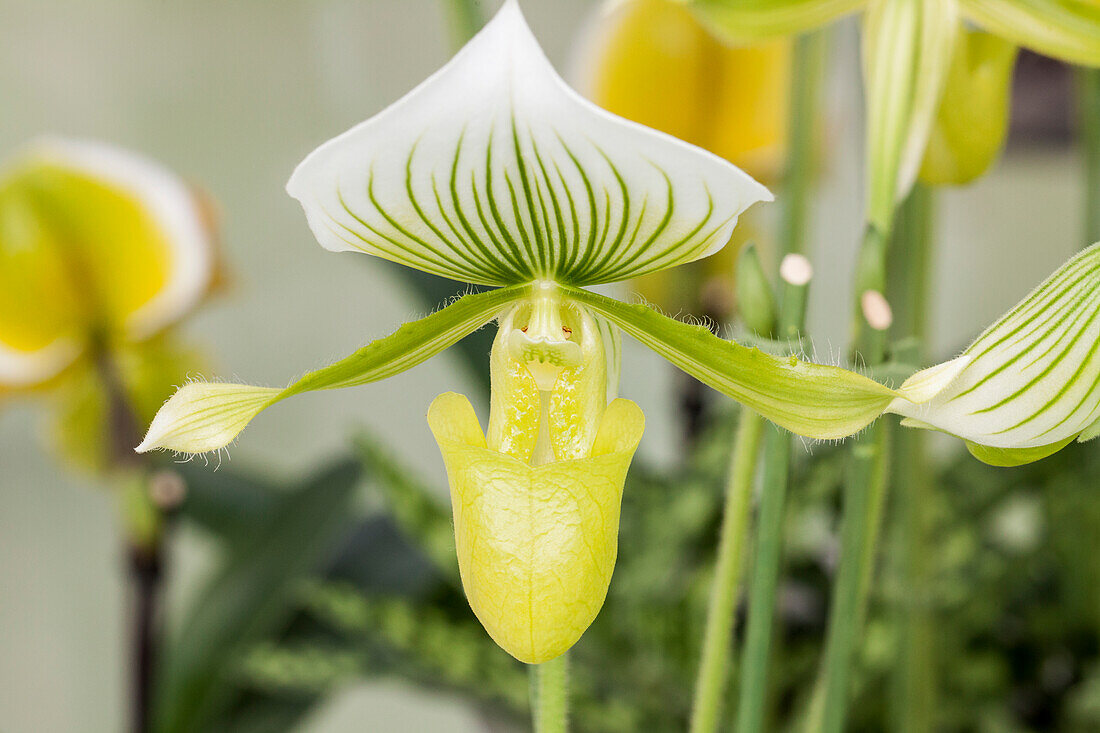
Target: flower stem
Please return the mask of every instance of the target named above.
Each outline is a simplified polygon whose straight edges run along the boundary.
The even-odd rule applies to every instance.
[[[567,653],[542,664],[530,666],[531,699],[533,715],[533,725],[535,733],[565,733],[568,728],[567,719],[568,703],[567,699],[568,677],[568,662]]]
[[[847,716],[849,690],[855,658],[856,638],[863,623],[872,579],[887,485],[887,460],[889,433],[888,428],[879,421],[872,424],[852,447],[844,490],[841,529],[840,565],[834,584],[828,619],[823,663],[811,702],[807,730],[812,732],[841,733]],[[856,276],[856,291],[861,306],[856,321],[856,343],[867,366],[879,365],[885,358],[887,332],[894,320],[889,306],[880,294],[886,288],[888,235],[868,223],[865,233]],[[879,297],[866,300],[869,291],[875,291]]]
[[[810,725],[807,730],[840,733],[844,728],[856,637],[863,617],[861,598],[869,587],[869,569],[878,523],[878,511],[885,486],[884,462],[885,426],[875,422],[852,448],[848,476],[844,490],[840,565],[834,585],[829,617],[822,677],[823,700],[820,726]]]
[[[96,369],[108,401],[108,419],[112,468],[121,477],[118,491],[121,523],[125,534],[128,568],[134,595],[131,616],[131,729],[133,733],[147,733],[151,728],[152,682],[156,663],[157,611],[162,575],[162,517],[159,508],[152,502],[149,492],[149,471],[143,459],[133,450],[140,440],[138,422],[115,363],[104,345],[96,344]]]
[[[697,677],[691,729],[692,733],[712,733],[717,730],[721,709],[722,696],[729,667],[734,610],[739,589],[746,532],[758,451],[764,422],[760,416],[748,409],[742,409],[729,473],[715,573],[708,609],[701,659]]]
[[[920,430],[904,430],[897,436],[892,453],[891,481],[894,486],[894,558],[899,587],[905,590],[899,602],[898,624],[900,642],[893,684],[894,729],[903,733],[929,733],[935,729],[935,669],[933,613],[930,603],[930,569],[927,556],[931,540],[931,509],[934,487],[928,466],[925,432]],[[932,250],[933,193],[918,183],[899,212],[895,245],[899,257],[892,270],[891,290],[895,307],[895,323],[898,333],[913,336],[908,347],[894,354],[900,363],[923,364],[929,316],[929,278]]]
[[[785,206],[781,223],[782,254],[801,253],[805,250],[806,231],[810,210],[810,193],[817,156],[817,126],[820,116],[822,83],[824,75],[828,30],[819,30],[799,36],[795,41],[792,60],[788,138],[788,164],[785,182]]]
[[[483,19],[476,0],[444,0],[445,11],[448,18],[448,24],[453,45],[457,49],[461,48],[479,31],[483,24]]]
[[[736,731],[758,731],[763,728],[767,697],[768,663],[772,637],[779,573],[791,447],[791,435],[786,431],[772,425],[764,437],[764,464],[756,544],[751,580],[745,645],[742,656],[742,673],[737,714]],[[809,267],[803,258],[792,254],[784,263],[778,339],[797,339],[804,323]],[[790,260],[801,260],[806,277],[789,278],[787,265]]]
[[[1083,246],[1100,241],[1100,69],[1081,68],[1077,70],[1079,134],[1083,150],[1085,199],[1084,204],[1084,221],[1085,235]]]

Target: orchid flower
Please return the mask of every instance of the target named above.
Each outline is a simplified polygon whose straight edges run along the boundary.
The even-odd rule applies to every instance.
[[[884,233],[890,231],[895,203],[905,197],[923,166],[927,183],[962,183],[978,175],[995,157],[1001,146],[1014,46],[1022,46],[1076,65],[1100,66],[1100,6],[1086,0],[685,0],[717,31],[734,40],[745,41],[799,33],[828,24],[845,15],[864,9],[863,51],[866,86],[869,180],[868,220]],[[966,134],[979,116],[984,132],[979,137]],[[925,158],[930,136],[933,140],[932,157]]]
[[[427,414],[449,473],[460,569],[472,608],[497,643],[522,661],[543,662],[560,654],[578,639],[603,603],[616,553],[619,504],[626,470],[643,431],[643,417],[634,403],[613,399],[619,371],[620,329],[704,382],[797,434],[836,439],[860,430],[896,401],[929,399],[945,383],[942,371],[893,390],[852,371],[775,356],[715,337],[707,328],[674,321],[642,305],[629,305],[586,289],[689,263],[724,247],[742,211],[772,195],[734,165],[710,153],[605,112],[567,88],[543,54],[513,0],[508,0],[496,16],[449,64],[391,107],[318,148],[293,173],[287,191],[301,202],[315,237],[327,250],[364,252],[444,277],[495,288],[467,296],[281,389],[225,383],[193,383],[180,388],[155,417],[138,451],[165,448],[191,454],[219,449],[229,444],[256,414],[283,399],[305,392],[366,384],[410,369],[495,319],[500,322],[491,357],[491,410],[486,435],[466,398],[448,392],[434,401]]]
[[[148,420],[184,372],[177,371],[180,353],[163,333],[197,306],[215,281],[217,261],[209,219],[201,198],[182,180],[156,163],[129,152],[98,143],[45,137],[16,154],[0,173],[0,393],[15,394],[57,387],[65,413],[57,421],[67,448],[79,440],[80,459],[99,468],[106,419],[103,392],[96,373],[100,363],[107,360],[130,404]]]

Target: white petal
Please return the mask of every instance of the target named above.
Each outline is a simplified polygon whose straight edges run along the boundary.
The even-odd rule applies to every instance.
[[[61,338],[40,349],[31,352],[16,350],[0,341],[0,384],[13,388],[18,388],[42,383],[58,374],[78,357],[82,350],[82,346],[78,340],[67,338]]]
[[[1094,245],[1069,261],[974,342],[963,354],[972,360],[949,386],[928,402],[919,406],[896,401],[889,410],[982,445],[994,448],[1031,448],[1055,444],[1082,433],[1100,418],[1100,245]]]
[[[277,398],[281,390],[238,384],[196,382],[184,386],[171,397],[155,416],[143,441],[135,450],[140,454],[161,448],[182,453],[196,454],[223,448],[235,439],[252,418]]]
[[[82,172],[125,191],[146,207],[149,214],[161,227],[170,248],[171,263],[168,269],[168,280],[157,294],[128,317],[126,327],[133,338],[142,339],[155,333],[193,309],[208,288],[214,268],[214,248],[197,198],[184,181],[158,163],[128,151],[97,142],[49,137],[37,140],[28,148],[27,157]]]
[[[546,279],[585,285],[621,280],[704,257],[725,246],[739,214],[756,201],[772,199],[768,191],[737,168],[710,153],[603,111],[568,88],[550,65],[527,26],[515,0],[508,0],[493,20],[449,64],[391,107],[317,149],[300,164],[287,185],[288,192],[302,203],[315,236],[327,249],[362,251],[456,280],[499,285]]]

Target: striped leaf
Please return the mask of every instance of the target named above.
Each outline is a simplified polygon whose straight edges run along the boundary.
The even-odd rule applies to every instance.
[[[976,457],[996,465],[1017,465],[1050,455],[1075,438],[1093,438],[1100,413],[1100,245],[1095,245],[1075,256],[979,337],[963,354],[970,360],[951,384],[924,404],[897,402],[889,409],[908,418],[903,424],[940,430],[965,439]]]
[[[688,0],[693,10],[721,36],[736,41],[749,41],[801,33],[824,25],[859,9],[866,4],[866,0]]]
[[[772,199],[768,191],[737,168],[710,153],[600,110],[567,87],[550,65],[527,26],[515,0],[508,0],[495,18],[449,64],[391,107],[318,148],[301,163],[288,183],[288,192],[302,203],[317,240],[330,251],[359,250],[455,280],[487,285],[508,285],[543,279],[580,286],[622,280],[705,257],[725,245],[740,213],[755,202]]]
[[[1100,5],[1093,0],[960,0],[962,11],[967,17],[987,30],[1040,53],[1072,63],[1089,66],[1100,66]]]
[[[162,449],[194,454],[218,450],[228,445],[260,411],[290,396],[312,391],[357,386],[388,378],[413,367],[442,351],[495,318],[501,310],[530,293],[530,286],[516,286],[467,296],[420,320],[405,324],[389,336],[377,340],[330,366],[307,373],[284,389],[270,388],[238,384],[196,382],[183,387],[172,396],[156,415],[138,452]]]

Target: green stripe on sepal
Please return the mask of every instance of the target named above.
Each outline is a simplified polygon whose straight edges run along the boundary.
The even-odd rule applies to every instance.
[[[565,295],[618,325],[626,333],[699,380],[740,402],[781,426],[803,436],[820,439],[837,439],[853,434],[877,418],[891,402],[907,395],[845,369],[800,361],[793,357],[780,357],[716,337],[705,327],[686,324],[664,316],[645,305],[629,305],[582,289],[562,288]],[[932,390],[922,387],[925,395]]]
[[[532,286],[524,285],[467,295],[425,318],[405,324],[390,335],[372,342],[349,356],[327,367],[307,373],[284,389],[268,388],[237,384],[197,382],[186,385],[177,391],[156,414],[144,440],[137,448],[138,452],[165,449],[192,454],[218,450],[229,444],[260,411],[290,396],[310,391],[356,386],[388,378],[413,367],[442,351],[495,318],[504,307],[530,294]]]
[[[693,10],[718,34],[733,41],[750,41],[797,34],[825,25],[862,7],[867,0],[686,0]]]
[[[726,160],[672,137],[614,116],[579,96],[557,75],[526,25],[515,1],[508,0],[494,19],[449,64],[388,109],[317,148],[297,167],[286,188],[302,204],[315,237],[327,249],[361,251],[455,280],[486,285],[509,285],[541,279],[587,285],[628,279],[706,257],[725,246],[739,215],[755,202],[772,200],[769,191]]]
[[[961,10],[966,17],[990,31],[1042,54],[1080,65],[1100,66],[1100,5],[1084,0],[960,0]]]
[[[981,335],[962,355],[970,360],[948,387],[922,405],[897,402],[889,410],[989,450],[970,449],[980,459],[1000,465],[1016,465],[1049,455],[1081,434],[1087,439],[1100,415],[1100,245],[1095,245],[1076,255]]]

